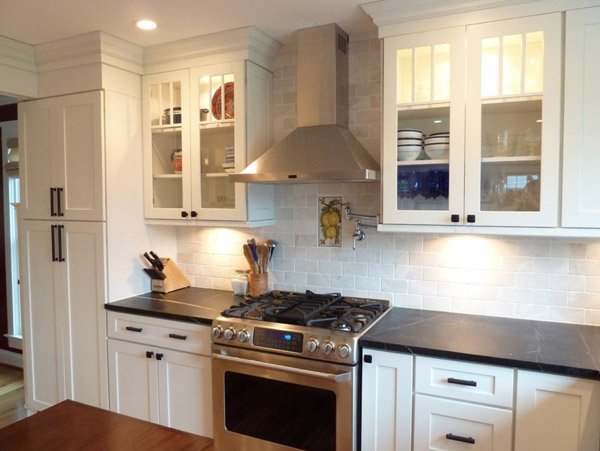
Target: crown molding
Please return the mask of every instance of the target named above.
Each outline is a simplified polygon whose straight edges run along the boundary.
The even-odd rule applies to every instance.
[[[81,35],[41,44],[34,46],[35,61],[38,73],[54,71],[78,67],[85,65],[100,63],[107,64],[137,74],[142,74],[143,54],[143,49],[136,45],[100,31],[96,31]]]
[[[36,73],[36,68],[33,46],[26,44],[4,37],[0,36],[0,59],[3,65],[11,67],[15,69]]]
[[[191,67],[220,62],[248,59],[270,70],[276,55],[281,47],[280,43],[256,27],[250,26],[227,31],[194,37],[144,48],[144,73],[148,74]],[[213,60],[218,54],[218,61]]]
[[[361,7],[371,18],[378,28],[380,38],[420,31],[458,26],[525,16],[563,11],[600,5],[600,0],[381,0],[361,5]]]

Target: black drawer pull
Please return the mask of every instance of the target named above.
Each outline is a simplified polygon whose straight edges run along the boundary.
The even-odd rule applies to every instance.
[[[55,204],[54,197],[56,190],[56,188],[50,188],[50,202],[51,216],[57,216],[57,214],[55,210]]]
[[[171,338],[182,340],[186,340],[188,336],[176,334],[172,333],[170,333],[169,336]]]
[[[477,386],[477,382],[476,381],[472,381],[453,378],[448,378],[447,381],[449,383],[462,385],[475,387]]]
[[[157,353],[156,356],[156,360],[162,360],[163,356],[165,355],[161,353]]]
[[[455,435],[451,433],[447,433],[449,434],[446,434],[446,439],[462,442],[471,444],[475,444],[475,440],[471,437],[466,437]]]
[[[148,358],[152,358],[152,357],[154,354],[154,352],[150,351],[146,351],[146,357]]]
[[[130,326],[126,326],[125,330],[129,331],[141,333],[143,329],[141,328],[134,327]]]

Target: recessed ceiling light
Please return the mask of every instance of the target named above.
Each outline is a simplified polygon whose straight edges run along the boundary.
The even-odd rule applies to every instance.
[[[156,22],[147,19],[143,19],[136,22],[136,26],[141,29],[144,30],[153,30],[157,28],[157,26]]]

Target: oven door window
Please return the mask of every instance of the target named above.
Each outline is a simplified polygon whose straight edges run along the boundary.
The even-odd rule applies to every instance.
[[[225,425],[227,430],[244,435],[304,450],[336,450],[336,396],[334,392],[327,390],[247,375],[234,372],[225,372],[224,382],[225,386]]]

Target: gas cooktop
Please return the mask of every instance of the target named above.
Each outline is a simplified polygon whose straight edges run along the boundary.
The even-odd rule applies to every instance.
[[[345,297],[338,293],[318,294],[308,290],[305,293],[275,290],[267,295],[256,298],[247,297],[241,302],[222,312],[220,317],[213,321],[213,342],[220,344],[295,355],[321,360],[330,360],[352,364],[358,362],[358,338],[389,310],[389,301],[349,297]]]

